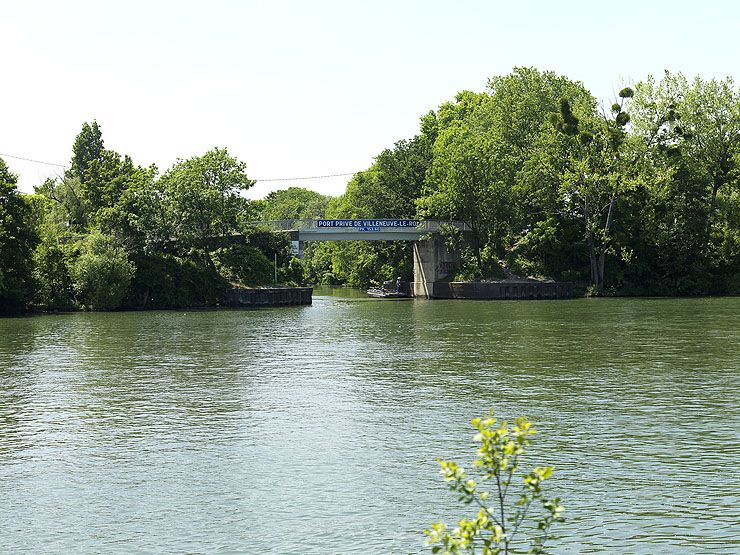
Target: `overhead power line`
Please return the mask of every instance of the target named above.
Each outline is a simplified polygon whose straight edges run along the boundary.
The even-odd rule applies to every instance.
[[[314,176],[290,177],[255,179],[252,181],[261,182],[295,181],[302,180],[322,179],[326,178],[341,177],[354,175],[360,172],[353,172],[330,174]],[[5,153],[0,153],[0,157],[5,157],[30,162],[64,168],[68,168],[70,165],[50,162],[33,159]]]
[[[274,178],[269,178],[263,179],[255,178],[254,181],[261,182],[288,181],[317,179],[337,177],[348,176],[355,174],[359,172],[349,172],[347,173],[343,173],[323,175],[316,176],[300,177]]]
[[[0,153],[0,156],[10,158],[41,164],[66,168],[69,167],[68,165],[55,163],[44,161],[32,159],[4,153]]]

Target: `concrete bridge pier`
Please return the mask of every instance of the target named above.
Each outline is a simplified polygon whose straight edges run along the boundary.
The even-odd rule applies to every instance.
[[[411,287],[412,294],[416,297],[420,297],[429,299],[434,298],[434,283],[443,279],[459,268],[459,254],[447,248],[443,238],[435,233],[429,239],[413,241],[413,262],[414,280]]]

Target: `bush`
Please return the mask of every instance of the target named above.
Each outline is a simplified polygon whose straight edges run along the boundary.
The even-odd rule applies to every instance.
[[[135,266],[128,258],[123,248],[115,246],[112,238],[97,232],[86,237],[79,245],[79,254],[71,264],[70,273],[72,279],[73,287],[79,303],[88,308],[95,310],[111,310],[120,307],[135,271]]]
[[[67,257],[63,247],[53,242],[46,241],[38,246],[34,254],[34,274],[38,287],[35,298],[35,304],[45,309],[52,310],[70,310],[74,306],[73,295],[73,286],[67,263]]]
[[[32,203],[27,195],[22,195],[17,191],[15,174],[11,173],[4,161],[0,158],[0,313],[10,313],[24,311],[35,289],[31,262],[33,250],[39,240],[33,225]]]
[[[511,488],[514,476],[519,470],[520,460],[530,443],[530,436],[537,432],[525,417],[516,418],[514,426],[509,427],[505,421],[497,425],[491,413],[486,417],[473,419],[472,424],[477,431],[474,440],[480,444],[473,465],[479,477],[477,481],[468,477],[463,468],[454,462],[440,460],[441,471],[451,490],[456,492],[463,503],[474,505],[478,510],[473,518],[460,520],[457,527],[450,532],[444,523],[436,523],[423,532],[428,536],[427,545],[432,545],[432,552],[447,555],[465,553],[471,554],[496,555],[513,553],[518,544],[525,543],[521,535],[526,520],[535,520],[536,531],[530,539],[529,553],[544,554],[546,541],[550,538],[550,526],[563,520],[562,514],[564,509],[557,498],[551,500],[543,496],[542,483],[552,475],[553,467],[537,467],[524,476],[520,488]],[[508,495],[513,495],[515,500],[512,506],[507,506]],[[532,505],[536,502],[542,506],[538,515]],[[490,491],[483,489],[487,483],[491,483]]]
[[[271,283],[274,277],[274,262],[267,258],[261,250],[251,245],[243,244],[237,244],[217,250],[214,254],[214,261],[220,274],[229,281],[245,285],[263,285]]]
[[[140,309],[159,309],[214,306],[222,302],[227,283],[218,275],[202,264],[187,258],[180,258],[170,254],[155,254],[146,256],[141,256],[136,259],[136,270],[129,288],[129,294],[123,306]]]

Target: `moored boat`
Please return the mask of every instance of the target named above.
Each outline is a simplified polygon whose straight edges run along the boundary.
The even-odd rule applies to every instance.
[[[375,298],[406,298],[411,297],[408,287],[405,287],[399,276],[395,282],[391,281],[387,281],[383,282],[382,286],[378,288],[371,288],[366,291],[368,295]]]
[[[367,290],[367,294],[372,297],[377,298],[407,298],[411,296],[403,291],[386,290],[382,288],[371,288]]]

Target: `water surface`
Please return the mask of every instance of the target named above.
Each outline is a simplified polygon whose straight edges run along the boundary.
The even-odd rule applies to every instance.
[[[323,292],[312,306],[245,311],[198,311],[77,314],[0,319],[0,552],[25,553],[425,553],[421,530],[437,519],[452,520],[468,514],[439,479],[436,457],[472,460],[470,418],[492,407],[503,417],[525,414],[541,429],[528,465],[551,464],[557,469],[547,491],[564,499],[568,521],[557,529],[556,553],[740,553],[740,299],[609,299],[561,301],[374,301]]]

